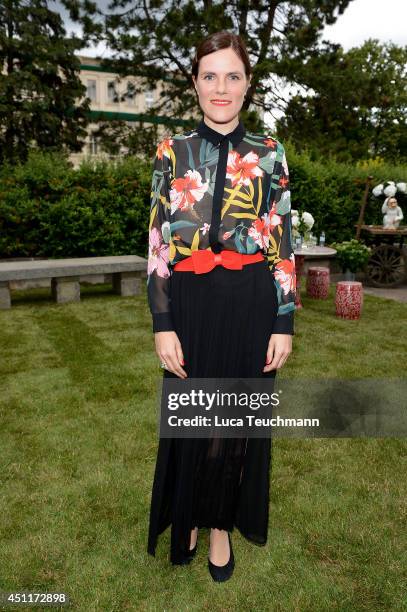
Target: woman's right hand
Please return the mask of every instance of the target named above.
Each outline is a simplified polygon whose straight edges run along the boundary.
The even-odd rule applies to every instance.
[[[188,373],[180,366],[184,364],[184,359],[181,344],[175,331],[164,331],[160,332],[155,332],[155,345],[157,354],[161,362],[166,362],[166,369],[175,374],[181,378],[186,378]]]

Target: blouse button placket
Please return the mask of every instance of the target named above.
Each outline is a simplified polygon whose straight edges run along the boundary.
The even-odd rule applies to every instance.
[[[221,219],[221,213],[225,184],[226,178],[227,162],[229,150],[229,139],[225,135],[221,140],[219,145],[219,156],[215,182],[211,220],[209,235],[209,242],[213,252],[218,253],[222,250],[222,246],[218,241],[218,236]]]

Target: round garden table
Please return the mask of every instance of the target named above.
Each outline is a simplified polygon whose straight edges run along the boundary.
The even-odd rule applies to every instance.
[[[306,257],[314,259],[331,257],[335,255],[337,251],[331,247],[319,246],[312,246],[308,247],[304,247],[294,249],[296,276],[296,295],[295,304],[297,309],[303,308],[300,296],[300,287],[304,261]]]

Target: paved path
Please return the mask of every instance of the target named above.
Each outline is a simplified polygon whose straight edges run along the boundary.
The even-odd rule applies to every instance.
[[[407,285],[403,285],[399,287],[386,289],[384,288],[378,288],[364,285],[363,289],[365,294],[377,296],[395,300],[403,303],[407,303]]]
[[[355,280],[359,281],[363,283],[363,288],[364,294],[368,295],[372,295],[385,298],[390,299],[404,303],[407,303],[407,282],[395,288],[380,288],[374,287],[370,285],[366,282],[363,274],[358,273]],[[340,280],[344,278],[342,274],[331,274],[331,283],[335,283]]]

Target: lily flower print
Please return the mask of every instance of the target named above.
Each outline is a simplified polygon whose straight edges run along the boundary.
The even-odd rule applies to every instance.
[[[188,170],[185,174],[183,178],[178,178],[174,179],[170,193],[171,205],[171,214],[174,214],[175,211],[179,209],[183,211],[192,209],[196,202],[201,200],[208,188],[208,183],[202,183],[202,177],[198,171],[194,170]]]
[[[171,146],[172,148],[173,142],[174,142],[172,138],[166,138],[159,143],[157,147],[157,155],[158,159],[162,159],[164,155],[170,158]]]
[[[275,274],[276,278],[284,293],[286,295],[295,290],[295,264],[294,255],[291,255],[289,259],[284,259],[277,263],[275,267],[276,271]]]
[[[233,150],[229,152],[228,158],[226,178],[231,179],[233,188],[237,185],[244,185],[248,186],[250,184],[251,180],[258,176],[262,177],[264,173],[262,169],[258,166],[259,160],[259,156],[252,151],[248,153],[242,158],[240,154],[237,151]]]
[[[277,214],[276,213],[274,207],[269,211],[269,212],[266,217],[266,224],[268,228],[269,233],[273,232],[275,228],[276,227],[282,223],[282,219],[281,215]]]
[[[169,245],[164,242],[163,243],[162,234],[157,228],[153,227],[149,235],[149,253],[147,271],[148,274],[152,274],[152,272],[156,270],[158,276],[164,278],[168,278],[170,274],[168,269],[169,253]]]
[[[271,138],[268,138],[264,140],[265,145],[270,148],[274,150],[275,149],[277,149],[278,143],[277,141]]]
[[[254,221],[251,227],[248,232],[248,235],[252,237],[255,242],[263,249],[268,249],[269,245],[269,238],[270,234],[274,229],[277,225],[281,224],[281,216],[275,213],[273,209],[269,213],[265,213],[261,218]]]
[[[248,235],[259,245],[262,250],[267,249],[269,244],[269,228],[265,218],[269,218],[266,212],[261,219],[256,219],[252,224],[248,231]]]

